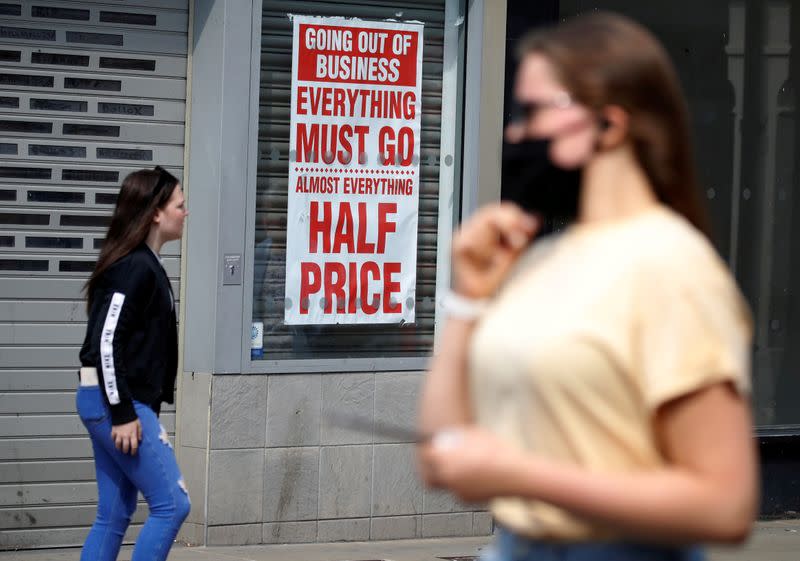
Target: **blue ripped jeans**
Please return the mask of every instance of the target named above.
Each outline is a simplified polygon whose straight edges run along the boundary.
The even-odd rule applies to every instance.
[[[559,543],[531,539],[519,536],[503,528],[499,528],[493,543],[481,554],[480,561],[705,561],[703,550],[697,547],[675,547],[643,544],[630,542],[599,542]]]
[[[116,449],[111,438],[111,420],[110,413],[99,386],[80,386],[77,393],[77,411],[91,438],[94,454],[98,492],[97,516],[83,547],[81,561],[115,561],[124,536],[136,507],[137,491],[141,491],[149,507],[149,515],[137,539],[131,561],[162,561],[166,559],[179,529],[190,510],[190,501],[173,451],[166,434],[154,411],[146,405],[134,400],[134,406],[142,427],[142,438],[136,455],[124,454]]]

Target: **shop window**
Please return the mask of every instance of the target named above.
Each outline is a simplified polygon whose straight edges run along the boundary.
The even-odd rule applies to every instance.
[[[439,181],[445,1],[427,0],[401,10],[391,3],[363,4],[357,14],[351,5],[312,1],[300,3],[291,15],[357,18],[359,22],[414,21],[423,23],[421,74],[415,77],[421,87],[418,141],[416,150],[400,149],[403,114],[403,97],[371,100],[385,112],[400,110],[392,138],[385,141],[395,147],[392,161],[378,161],[376,149],[366,155],[357,150],[358,132],[340,128],[362,124],[336,113],[348,102],[341,97],[321,102],[333,104],[328,109],[320,109],[318,124],[326,130],[304,131],[307,151],[299,158],[295,146],[290,146],[293,46],[293,20],[271,2],[264,2],[262,25],[262,50],[252,318],[258,344],[251,358],[269,360],[300,359],[400,358],[428,356],[433,348],[434,330]],[[418,191],[417,226],[413,238],[417,251],[394,247],[398,255],[406,255],[414,279],[412,289],[402,294],[391,286],[399,277],[386,262],[371,264],[365,254],[377,250],[383,231],[403,225],[391,224],[393,208],[358,204],[376,199],[362,181],[360,195],[320,197],[315,208],[317,225],[323,221],[330,235],[316,235],[318,247],[336,255],[327,269],[323,259],[306,267],[299,278],[305,297],[291,297],[297,290],[286,291],[287,266],[294,266],[292,240],[286,233],[297,231],[292,221],[312,220],[309,212],[288,216],[289,199],[298,187],[298,176],[314,177],[324,165],[339,169],[343,176],[356,177],[353,161],[370,169],[371,177],[386,179],[380,184],[400,189],[413,184]],[[341,312],[342,323],[293,323],[307,306]],[[369,320],[369,312],[375,308],[411,311],[413,320]],[[324,149],[324,137],[347,134],[352,146],[339,145],[337,150]],[[328,54],[342,51],[341,36],[329,35]],[[325,207],[328,201],[346,201],[349,206]],[[313,299],[328,288],[329,299]],[[374,89],[391,90],[388,80]],[[353,314],[361,314],[361,320],[352,323]],[[407,112],[408,124],[415,118]],[[290,165],[299,167],[290,175]],[[370,289],[362,289],[367,278]],[[342,179],[337,194],[342,195]]]

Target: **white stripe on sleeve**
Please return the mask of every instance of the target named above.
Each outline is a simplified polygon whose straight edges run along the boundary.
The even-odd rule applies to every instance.
[[[124,294],[115,291],[112,297],[102,331],[100,345],[101,362],[105,389],[110,404],[115,405],[120,403],[120,399],[117,387],[113,349],[113,341],[117,325],[125,298]]]

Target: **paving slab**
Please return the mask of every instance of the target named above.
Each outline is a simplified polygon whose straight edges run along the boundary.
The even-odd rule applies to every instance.
[[[373,542],[343,542],[316,544],[194,547],[174,546],[169,561],[441,561],[445,558],[467,558],[479,555],[481,549],[487,545],[490,539],[486,537],[474,538],[438,538]],[[800,561],[800,520],[783,520],[758,523],[747,543],[736,547],[713,547],[708,550],[708,561]],[[0,561],[78,561],[80,556],[79,548],[0,552]],[[126,545],[120,555],[119,561],[130,561],[132,548]]]

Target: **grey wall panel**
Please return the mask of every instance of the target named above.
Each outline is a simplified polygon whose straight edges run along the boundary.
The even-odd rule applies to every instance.
[[[29,547],[78,544],[84,539],[94,513],[94,479],[89,441],[75,411],[74,392],[77,385],[78,350],[84,335],[86,316],[81,290],[96,260],[122,179],[133,170],[161,164],[181,179],[183,175],[189,9],[187,0],[20,0],[20,15],[4,15],[0,24],[0,48],[7,53],[0,65],[0,296],[0,530],[0,547]],[[179,300],[180,244],[172,242],[163,248],[164,264]],[[162,424],[174,435],[174,406],[162,409]]]
[[[219,273],[217,258],[222,254],[220,240],[220,220],[222,169],[227,163],[222,157],[220,109],[223,105],[221,78],[227,78],[223,57],[226,35],[224,2],[207,0],[195,2],[195,25],[203,29],[192,38],[192,53],[194,58],[203,62],[204,71],[192,74],[192,119],[191,136],[192,156],[189,161],[189,176],[197,179],[195,184],[204,190],[205,195],[194,202],[188,201],[196,220],[190,218],[186,229],[187,241],[186,285],[188,303],[184,319],[186,326],[183,371],[213,372],[215,359],[217,331],[216,302],[219,291],[237,287],[226,286],[220,287],[216,281]],[[246,141],[246,131],[242,130],[242,135]]]

